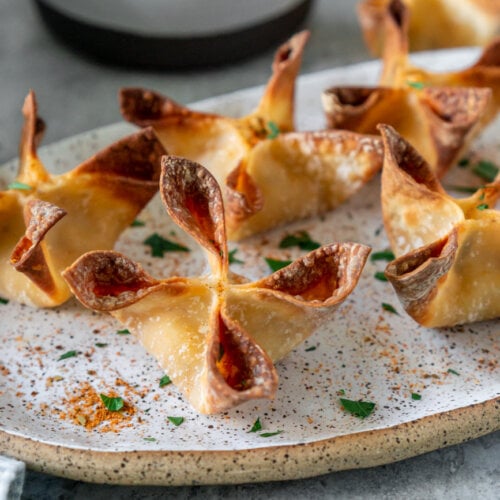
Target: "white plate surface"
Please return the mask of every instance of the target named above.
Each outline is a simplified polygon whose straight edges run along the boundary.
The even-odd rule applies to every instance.
[[[9,302],[0,306],[0,431],[6,435],[71,450],[88,450],[92,452],[181,451],[238,451],[312,443],[374,430],[389,429],[400,424],[417,425],[420,419],[491,401],[500,396],[499,321],[493,321],[447,329],[427,329],[418,326],[404,313],[390,285],[375,279],[374,272],[384,270],[384,262],[368,262],[359,284],[332,321],[278,364],[279,390],[275,400],[248,403],[222,415],[200,416],[193,411],[173,385],[159,389],[158,382],[162,374],[156,363],[131,336],[116,335],[120,325],[110,316],[86,311],[75,299],[54,310],[39,310]],[[350,201],[325,217],[301,221],[229,247],[238,249],[237,257],[245,262],[233,266],[234,271],[254,279],[269,272],[263,257],[288,259],[302,254],[277,248],[282,236],[297,229],[306,230],[318,242],[355,241],[370,244],[375,252],[387,248],[379,207],[379,176]],[[153,276],[194,275],[204,271],[203,256],[193,241],[171,222],[156,198],[138,218],[147,225],[126,230],[115,248],[143,263]],[[66,399],[86,380],[99,392],[117,391],[137,408],[131,426],[121,428],[118,433],[88,430],[59,417],[67,408]],[[297,124],[300,131],[324,128],[319,93],[331,85],[364,85],[376,82],[380,66],[376,61],[301,77],[298,90]],[[116,124],[42,148],[39,154],[48,169],[58,173],[74,167],[98,149],[133,130],[129,124]],[[197,103],[194,108],[239,116],[253,109],[263,89],[255,88]],[[418,55],[419,64],[440,69],[467,64],[477,54],[477,50],[465,49]],[[151,257],[143,240],[154,231],[189,246],[191,253],[166,253],[163,259]],[[473,155],[500,163],[500,123],[494,123],[473,146]],[[362,420],[344,412],[339,403],[339,390],[348,398],[368,400],[377,404],[372,415]],[[477,177],[456,167],[443,184],[478,183]],[[281,434],[267,438],[248,432],[258,416],[265,431],[282,430]],[[0,168],[0,187],[13,179],[17,166],[15,161]],[[166,420],[168,416],[184,416],[184,423],[177,428]],[[78,356],[58,362],[60,354],[74,349]],[[400,314],[392,314],[382,309],[382,303],[392,304]],[[119,377],[135,388],[135,392],[116,385]],[[420,400],[412,400],[412,392],[422,395]],[[95,343],[106,343],[107,347],[97,348]],[[182,473],[182,458],[177,466]]]

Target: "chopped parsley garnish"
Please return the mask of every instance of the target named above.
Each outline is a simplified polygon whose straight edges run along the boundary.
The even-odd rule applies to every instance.
[[[77,356],[77,351],[75,350],[70,350],[63,354],[58,358],[58,361],[66,359]]]
[[[163,375],[165,376],[162,376],[159,382],[159,386],[160,388],[168,385],[172,383],[172,382],[169,376],[167,375]]]
[[[178,417],[168,416],[167,418],[170,422],[176,426],[180,426],[184,421],[184,417]]]
[[[374,275],[375,278],[380,281],[388,281],[388,280],[383,271],[377,271]]]
[[[305,231],[299,231],[295,233],[285,236],[279,244],[279,248],[288,248],[297,246],[302,250],[310,251],[319,248],[321,244],[311,239],[310,235]]]
[[[499,172],[499,168],[491,162],[484,160],[480,160],[473,168],[473,173],[484,179],[489,182],[493,182],[495,178]]]
[[[278,126],[275,122],[271,121],[270,120],[267,124],[268,135],[267,136],[268,139],[274,139],[279,135],[280,131]]]
[[[341,396],[345,395],[345,390],[343,389],[341,389],[337,391],[337,395]]]
[[[140,220],[136,219],[131,223],[131,227],[140,227],[145,226],[145,222],[144,222]]]
[[[234,249],[229,252],[228,257],[229,264],[234,264],[232,263],[239,264],[243,264],[244,262],[235,257],[235,255],[238,250],[239,249]]]
[[[489,205],[485,203],[481,203],[483,204],[478,205],[476,208],[481,211],[489,208]]]
[[[287,266],[293,262],[290,260],[278,260],[269,258],[265,258],[266,261],[269,266],[273,272],[277,271]]]
[[[390,304],[386,303],[382,303],[382,308],[385,310],[394,314],[398,314],[397,310]]]
[[[151,253],[153,257],[163,257],[165,252],[179,251],[182,252],[189,252],[189,248],[164,238],[156,233],[154,233],[142,242],[146,245],[151,247]]]
[[[460,374],[456,371],[450,368],[447,371],[448,373],[453,374],[459,376]]]
[[[146,440],[144,441],[152,442],[156,442],[156,438],[150,437],[146,437],[142,439]]]
[[[445,187],[448,188],[446,189],[453,191],[465,193],[470,194],[474,194],[478,189],[479,191],[480,187],[466,186],[462,186],[450,185]]]
[[[371,402],[363,401],[355,401],[347,399],[340,398],[341,406],[347,411],[353,415],[359,418],[363,419],[370,415],[373,411],[375,407],[375,403]]]
[[[415,89],[420,90],[424,88],[425,86],[425,84],[423,82],[419,82],[407,81],[407,85]]]
[[[311,346],[307,348],[306,347],[305,352],[309,352],[314,351],[316,350],[317,346]]]
[[[370,259],[372,262],[381,260],[386,261],[391,261],[395,259],[395,257],[394,253],[390,250],[385,250],[381,251],[375,252],[370,255]]]
[[[248,432],[249,433],[254,433],[260,431],[262,428],[261,421],[260,423],[260,418],[258,417],[253,424],[251,428]]]
[[[466,157],[464,157],[458,161],[458,166],[462,168],[463,168],[469,165],[470,161],[470,159]]]
[[[420,394],[416,393],[412,393],[411,396],[413,400],[421,400],[422,396]]]
[[[4,304],[4,305],[9,303],[9,300],[2,297],[0,297],[0,304]]]
[[[261,437],[266,438],[281,434],[284,431],[280,430],[277,430],[279,431],[269,432],[265,432],[258,435]]]
[[[129,335],[132,333],[127,329],[120,329],[122,330],[117,330],[117,332],[116,333],[120,335]]]
[[[95,346],[99,348],[102,348],[107,346],[109,344],[105,343],[95,343]]]
[[[100,397],[106,408],[110,411],[115,412],[119,411],[123,408],[124,404],[123,398],[119,397],[110,397],[104,394],[100,394]]]
[[[21,182],[15,181],[10,183],[9,183],[7,187],[8,189],[25,190],[29,190],[34,189],[29,185]]]

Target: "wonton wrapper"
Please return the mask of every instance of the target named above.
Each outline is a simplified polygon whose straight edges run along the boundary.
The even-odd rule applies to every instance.
[[[325,91],[322,97],[329,127],[346,129],[361,133],[375,133],[378,122],[388,124],[396,128],[420,153],[428,162],[439,177],[443,176],[468,148],[471,142],[496,115],[500,105],[500,39],[486,48],[478,62],[465,70],[445,73],[432,73],[415,67],[409,62],[407,37],[408,21],[408,12],[403,3],[394,0],[387,9],[384,24],[386,34],[382,73],[378,87],[334,87]]]
[[[108,311],[135,334],[193,406],[201,413],[220,412],[248,400],[259,398],[273,398],[277,390],[278,378],[273,362],[282,358],[314,331],[352,291],[357,282],[369,252],[369,247],[355,243],[333,244],[319,248],[269,276],[251,283],[229,271],[228,256],[222,196],[215,178],[202,166],[183,158],[169,156],[164,158],[160,189],[166,209],[175,222],[197,240],[207,253],[211,270],[208,275],[190,278],[176,277],[160,280],[151,277],[137,264],[115,252],[91,252],[83,256],[63,273],[75,294],[84,305],[95,310]]]
[[[411,51],[463,46],[485,45],[498,33],[500,26],[500,0],[402,0],[409,13],[408,39]],[[391,0],[363,0],[358,6],[358,15],[366,44],[374,55],[381,55],[383,51],[385,34],[384,23]]]
[[[42,120],[37,116],[35,95],[32,91],[26,98],[23,109],[25,120],[20,147],[20,167],[16,181],[31,189],[8,189],[0,193],[0,296],[38,307],[51,307],[59,305],[71,297],[71,292],[59,273],[79,256],[92,249],[111,249],[118,237],[157,191],[161,157],[166,152],[150,129],[124,138],[98,153],[71,171],[57,176],[48,173],[37,156],[36,149],[44,128]]]
[[[303,51],[309,35],[306,31],[296,35],[278,49],[273,64],[273,73],[257,109],[249,115],[241,118],[233,118],[194,111],[178,104],[168,98],[144,89],[122,89],[120,96],[123,118],[140,126],[152,126],[169,153],[187,158],[203,165],[212,173],[223,188],[229,239],[237,240],[293,220],[310,216],[333,209],[357,191],[381,168],[382,150],[379,138],[363,136],[342,131],[294,132],[294,100],[295,82],[300,66]]]
[[[387,12],[384,24],[386,32],[385,46],[383,56],[383,68],[379,85],[384,86],[403,88],[409,84],[420,84],[430,87],[474,87],[491,88],[493,92],[493,98],[489,105],[488,111],[484,120],[491,120],[496,114],[500,105],[500,38],[497,38],[484,48],[482,53],[478,60],[471,66],[462,70],[447,72],[432,72],[413,66],[410,60],[408,52],[408,11],[400,1],[393,0]]]
[[[493,209],[500,195],[500,176],[468,198],[456,199],[447,194],[423,158],[392,127],[381,125],[385,148],[381,199],[385,227],[393,251],[397,258],[387,266],[386,273],[407,312],[420,324],[430,327],[442,327],[500,317],[500,212]]]

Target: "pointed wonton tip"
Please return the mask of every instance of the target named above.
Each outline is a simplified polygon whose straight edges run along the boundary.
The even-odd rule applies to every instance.
[[[173,156],[163,156],[162,161],[162,171],[160,183],[160,190],[162,199],[167,211],[175,222],[198,241],[204,248],[212,253],[219,260],[219,264],[227,267],[227,245],[223,203],[220,188],[214,176],[205,168],[201,165],[185,158]]]
[[[354,289],[361,275],[371,248],[363,244],[346,242],[348,243],[337,243],[325,246],[311,252],[286,267],[259,281],[254,284],[257,288],[266,288],[279,294],[285,300],[318,308],[340,304]]]
[[[46,294],[55,298],[58,292],[53,272],[49,267],[43,250],[41,244],[46,234],[60,219],[67,214],[64,210],[50,203],[35,199],[29,201],[25,206],[26,232],[14,248],[10,257],[10,263],[17,271],[22,273]]]
[[[278,387],[278,376],[272,361],[265,351],[260,347],[236,321],[232,320],[223,309],[215,309],[212,319],[212,333],[207,351],[207,391],[206,398],[201,409],[202,413],[215,413],[229,409],[246,401],[258,399],[273,399]]]
[[[444,194],[445,192],[440,182],[426,161],[411,144],[402,137],[392,126],[380,123],[377,127],[381,134],[384,145],[384,158],[383,177],[390,169],[394,172],[400,171],[406,174],[419,184],[423,184],[430,190]]]
[[[273,70],[276,71],[283,65],[287,65],[292,63],[298,59],[301,58],[305,47],[310,37],[310,33],[308,30],[304,30],[294,35],[277,49],[273,63]]]
[[[159,93],[152,90],[141,88],[121,88],[118,95],[120,111],[124,119],[139,126],[145,126],[157,124],[163,119],[174,113],[186,113],[188,110],[171,99]]]
[[[111,311],[125,307],[134,303],[152,291],[159,282],[148,274],[140,265],[120,253],[112,251],[94,251],[88,252],[77,259],[73,264],[63,271],[62,275],[72,291],[82,304],[89,308],[101,311]]]

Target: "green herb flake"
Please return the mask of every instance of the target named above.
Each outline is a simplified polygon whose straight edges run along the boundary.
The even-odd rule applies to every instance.
[[[58,361],[66,359],[77,356],[77,354],[78,354],[76,350],[70,350],[63,354],[58,358]]]
[[[279,431],[270,432],[266,432],[259,434],[260,437],[267,438],[281,434],[284,431],[280,430],[277,430]]]
[[[230,251],[228,255],[229,264],[243,264],[244,262],[235,257],[235,255],[238,250],[239,249],[234,249]]]
[[[258,417],[253,424],[251,428],[248,432],[249,433],[254,433],[260,431],[262,428],[261,421],[260,423],[260,418]]]
[[[9,300],[5,298],[1,297],[0,298],[0,304],[3,304],[4,305],[9,303]]]
[[[412,399],[415,400],[421,400],[422,396],[420,394],[416,393],[412,393],[411,396]]]
[[[120,335],[129,335],[132,333],[127,329],[120,329],[122,330],[117,330],[116,333]]]
[[[156,233],[154,233],[146,239],[143,243],[151,248],[151,253],[153,257],[163,257],[165,252],[172,252],[176,251],[183,252],[187,252],[191,251],[187,247],[164,238]]]
[[[299,231],[296,233],[285,236],[279,244],[279,248],[283,248],[298,247],[302,250],[310,251],[319,248],[321,244],[311,239],[310,235],[305,231]]]
[[[399,314],[395,308],[390,304],[386,303],[382,303],[382,308],[385,310],[394,314]]]
[[[343,398],[340,398],[341,406],[347,411],[353,415],[359,418],[363,419],[370,415],[373,411],[375,407],[375,403],[366,401],[355,401]]]
[[[163,375],[159,381],[159,387],[161,388],[168,385],[172,383],[172,382],[169,376],[167,375]]]
[[[483,204],[480,204],[475,208],[481,211],[489,208],[489,205],[485,203],[481,203]]]
[[[499,172],[499,168],[491,162],[485,160],[481,160],[475,165],[472,170],[474,174],[480,177],[489,182],[493,182]]]
[[[147,437],[143,438],[144,440],[145,441],[152,442],[156,442],[156,438],[152,437]]]
[[[375,272],[374,276],[377,280],[387,282],[388,280],[384,273],[385,272],[380,271],[376,271],[378,272]]]
[[[265,260],[272,271],[275,272],[287,266],[293,262],[290,260],[278,260],[269,258],[265,258]]]
[[[345,394],[345,390],[343,389],[341,389],[337,391],[337,395],[342,396],[346,395]]]
[[[278,126],[275,122],[271,121],[270,120],[267,124],[268,135],[267,136],[268,139],[274,139],[279,136],[280,131]]]
[[[8,184],[7,189],[25,190],[29,190],[34,189],[29,185],[21,182],[15,181]]]
[[[306,347],[305,352],[309,352],[314,351],[316,350],[317,346],[311,346],[307,348]]]
[[[172,424],[176,426],[180,426],[184,421],[184,417],[178,417],[168,416],[167,418]]]
[[[445,187],[447,190],[452,191],[469,194],[473,194],[477,192],[482,187],[466,186],[449,185]]]
[[[450,369],[447,370],[448,373],[458,376],[460,375],[460,373],[450,368]]]
[[[131,227],[141,227],[145,226],[145,222],[144,222],[140,220],[136,219],[131,223]]]
[[[100,397],[106,408],[110,411],[115,412],[119,411],[123,408],[124,404],[123,398],[119,397],[110,397],[104,394],[100,394]]]
[[[422,82],[407,81],[407,85],[414,89],[421,90],[425,87],[425,84]]]
[[[463,168],[468,166],[470,162],[470,159],[466,157],[464,157],[459,160],[457,164],[459,167]]]
[[[99,348],[103,348],[109,345],[106,343],[95,343],[95,346]]]
[[[385,250],[381,251],[375,252],[370,255],[370,259],[372,262],[381,260],[384,261],[391,261],[395,259],[395,255],[394,254],[391,250]]]

